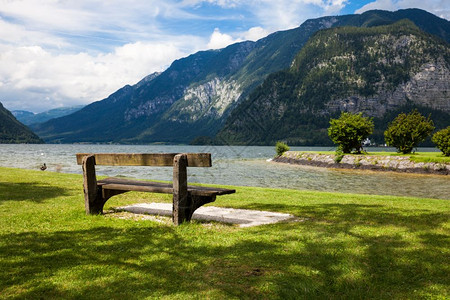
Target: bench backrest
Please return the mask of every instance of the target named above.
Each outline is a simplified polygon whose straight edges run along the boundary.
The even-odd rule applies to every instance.
[[[181,153],[142,153],[138,154],[132,153],[97,153],[93,154],[87,153],[77,153],[76,156],[78,165],[82,165],[83,161],[83,157],[94,155],[95,157],[95,164],[98,165],[123,166],[173,166],[175,156]],[[186,153],[187,161],[187,167],[212,167],[211,155],[210,153]]]

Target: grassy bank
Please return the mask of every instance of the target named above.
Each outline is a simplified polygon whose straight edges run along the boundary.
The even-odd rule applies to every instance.
[[[428,162],[437,163],[445,163],[450,164],[450,157],[445,156],[440,152],[417,152],[409,154],[405,154],[394,152],[385,152],[379,151],[381,152],[366,152],[360,155],[382,156],[398,156],[409,157],[411,161],[416,162],[422,162],[426,163]],[[302,154],[303,152],[307,153],[330,154],[335,154],[335,151],[297,151]],[[355,155],[359,155],[361,154],[352,154]]]
[[[429,199],[238,187],[236,194],[219,197],[214,205],[219,206],[276,211],[295,214],[299,221],[248,228],[242,228],[216,223],[208,224],[196,222],[178,227],[158,222],[116,218],[111,214],[100,216],[85,216],[80,176],[27,170],[0,168],[0,298],[51,298],[140,299],[144,298],[195,299],[202,298],[333,299],[337,298],[390,299],[434,298],[443,299],[450,297],[450,201]],[[167,195],[131,193],[111,198],[105,208],[136,202],[168,202],[172,199]]]

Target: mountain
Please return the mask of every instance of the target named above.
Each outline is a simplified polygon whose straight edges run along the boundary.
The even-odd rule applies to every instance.
[[[24,121],[25,119],[25,121],[30,118],[33,118],[35,115],[35,113],[29,111],[19,110],[12,110],[11,112],[15,118],[21,122],[21,123],[25,124]]]
[[[396,21],[406,18],[413,22],[421,29],[437,36],[446,42],[450,42],[450,23],[418,8],[394,12],[370,11],[362,14],[320,18],[306,21],[298,28],[274,33],[256,42],[241,42],[219,50],[201,51],[176,61],[164,72],[150,75],[134,86],[127,85],[103,100],[92,103],[79,111],[67,116],[51,120],[31,127],[47,141],[65,143],[78,142],[152,143],[156,142],[175,143],[187,143],[199,137],[205,140],[213,138],[223,127],[231,112],[251,94],[270,74],[289,68],[298,53],[313,34],[324,29],[345,26],[370,27],[395,23]]]
[[[29,125],[39,123],[43,123],[51,119],[65,116],[73,113],[83,108],[85,105],[77,105],[79,106],[65,107],[53,109],[40,113],[36,114],[28,111],[18,110],[10,111],[15,116],[17,120],[26,125]]]
[[[378,130],[376,139],[379,144],[383,142],[382,131],[398,112],[414,108],[431,113],[436,118],[435,122],[438,128],[450,125],[450,45],[442,40],[422,31],[408,19],[389,25],[366,28],[358,27],[341,27],[319,31],[313,36],[297,55],[290,68],[273,74],[234,110],[222,131],[218,134],[218,138],[233,144],[272,144],[278,140],[283,140],[293,145],[330,144],[327,134],[330,118],[338,116],[341,111],[360,112],[375,118]],[[392,119],[386,120],[388,114]]]
[[[27,127],[21,123],[13,116],[11,112],[4,108],[0,102],[0,144],[11,143],[40,143],[44,142]]]

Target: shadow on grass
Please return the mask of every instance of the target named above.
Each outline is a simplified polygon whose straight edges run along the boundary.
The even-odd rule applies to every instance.
[[[278,212],[287,212],[295,215],[301,218],[310,218],[317,221],[323,220],[327,222],[334,222],[336,226],[343,226],[348,225],[352,226],[360,224],[373,225],[373,226],[380,225],[386,226],[390,225],[406,227],[412,230],[429,229],[440,227],[444,223],[449,221],[450,213],[438,213],[422,209],[404,210],[376,204],[372,205],[354,204],[331,204],[309,205],[305,206],[297,205],[273,204],[264,204],[257,203],[243,206],[239,208],[248,209],[254,209]]]
[[[40,182],[24,182],[18,183],[4,182],[0,182],[0,202],[5,201],[28,201],[41,202],[45,200],[68,195],[67,191],[63,188],[55,186],[46,185]]]
[[[0,236],[0,252],[3,257],[0,264],[0,294],[20,298],[61,298],[132,299],[168,297],[184,298],[189,296],[219,298],[224,296],[240,298],[325,299],[341,298],[350,299],[405,299],[425,297],[430,294],[444,296],[450,284],[448,273],[448,235],[432,231],[448,220],[448,214],[439,215],[417,210],[411,217],[399,210],[386,210],[377,205],[326,205],[297,207],[299,213],[309,214],[311,219],[304,222],[281,224],[221,232],[213,228],[208,230],[197,224],[178,227],[164,226],[146,226],[141,222],[130,228],[97,227],[89,230],[77,230],[48,233],[33,232],[18,234],[5,234]]]

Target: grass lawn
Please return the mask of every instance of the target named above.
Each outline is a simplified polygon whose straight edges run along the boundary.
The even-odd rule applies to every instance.
[[[361,195],[243,187],[236,187],[237,194],[218,197],[215,206],[266,210],[290,213],[299,217],[298,221],[248,228],[241,228],[224,224],[195,222],[177,227],[169,224],[146,220],[120,219],[108,214],[101,216],[85,216],[81,176],[28,170],[0,168],[0,299],[132,299],[155,298],[178,299],[376,299],[450,299],[450,201],[402,197]],[[106,203],[105,208],[137,202],[170,202],[170,195],[130,193],[115,197]]]

